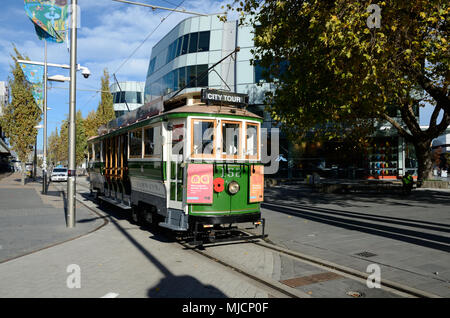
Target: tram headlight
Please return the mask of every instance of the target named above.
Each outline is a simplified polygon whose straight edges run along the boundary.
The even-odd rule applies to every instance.
[[[239,184],[235,181],[233,181],[228,185],[228,189],[229,193],[233,195],[237,193],[238,191],[239,193],[240,188]]]

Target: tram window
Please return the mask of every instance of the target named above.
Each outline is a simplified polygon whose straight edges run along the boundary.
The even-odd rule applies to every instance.
[[[241,154],[240,138],[241,134],[241,123],[239,122],[222,121],[222,155],[226,157],[231,156],[235,158]]]
[[[93,145],[92,144],[88,144],[87,151],[88,149],[88,160],[90,161],[94,159],[93,156],[93,147],[92,149]]]
[[[94,146],[94,151],[95,161],[99,162],[100,160],[101,153],[100,152],[100,143],[95,143]]]
[[[213,156],[215,153],[214,149],[215,137],[214,131],[215,129],[215,120],[193,120],[192,135],[192,156],[194,157]]]
[[[246,126],[246,153],[245,151],[246,158],[256,159],[258,156],[258,147],[259,143],[258,132],[258,125],[248,123]]]
[[[155,150],[154,137],[154,128],[152,127],[148,128],[145,128],[144,133],[144,155],[146,156],[150,156],[154,155]]]
[[[106,140],[103,140],[102,143],[102,162],[106,162],[106,152],[107,148],[106,147]]]
[[[129,133],[129,145],[130,151],[129,155],[130,157],[139,158],[142,156],[142,131],[143,130],[139,129]]]

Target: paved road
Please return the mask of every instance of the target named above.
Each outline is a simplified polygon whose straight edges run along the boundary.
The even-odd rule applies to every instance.
[[[129,222],[125,215],[113,212],[100,215],[91,214],[87,219],[79,215],[84,208],[80,207],[76,209],[79,216],[76,229],[86,233],[90,230],[81,224],[93,224],[107,220],[108,224],[87,235],[7,261],[0,262],[0,298],[33,297],[83,297],[94,298],[106,296],[112,297],[191,298],[259,298],[282,297],[280,293],[269,290],[263,285],[246,278],[230,269],[182,247],[178,243],[169,241],[160,235],[152,233]],[[23,252],[22,248],[31,249],[41,248],[48,243],[55,243],[60,240],[56,236],[64,221],[61,196],[54,196],[55,204],[61,205],[57,209],[42,200],[30,183],[25,187],[20,186],[17,180],[11,179],[0,182],[0,192],[7,201],[0,210],[3,220],[9,222],[4,228],[12,227],[9,234],[24,228],[20,235],[15,235],[13,239],[7,236],[1,238],[5,248],[0,251],[7,259]],[[35,234],[29,235],[33,226],[40,229],[35,231],[40,240],[39,245],[33,242]],[[17,216],[13,215],[22,209],[25,215]],[[85,202],[95,208],[95,204],[89,200]],[[65,229],[68,236],[74,233]],[[19,222],[25,222],[26,226],[21,226]],[[50,222],[51,218],[61,221]],[[19,236],[23,237],[22,241],[17,241]],[[47,211],[48,215],[40,212]]]
[[[330,194],[316,193],[307,187],[290,185],[265,189],[265,202],[263,206],[263,215],[267,220],[267,230],[270,240],[279,245],[302,253],[317,257],[364,272],[369,264],[380,264],[382,277],[445,297],[450,297],[450,190],[415,190],[410,197],[404,197],[399,194],[380,193],[376,194]]]
[[[448,297],[448,237],[449,221],[445,206],[448,202],[448,192],[418,193],[408,202],[399,197],[349,196],[315,194],[305,188],[287,187],[267,189],[263,214],[267,219],[270,239],[281,246],[363,271],[373,262],[381,265],[382,277],[437,294]],[[77,227],[107,220],[107,225],[88,235],[0,264],[0,297],[100,297],[108,294],[120,297],[280,297],[259,284],[188,250],[160,235],[131,224],[124,214],[106,210],[103,216],[91,215],[78,219]],[[316,274],[317,269],[251,246],[230,244],[211,250],[245,268],[253,268],[262,275],[278,281],[298,282]],[[61,196],[40,196],[37,188],[17,186],[18,181],[10,179],[9,186],[2,179],[0,191],[7,198],[16,202],[13,206],[6,204],[0,213],[8,213],[9,209],[22,205],[25,215],[9,215],[10,221],[15,218],[26,223],[28,218],[42,228],[47,235],[40,246],[50,242],[58,227],[56,223],[46,229],[43,220],[62,219],[63,201]],[[295,287],[302,294],[313,297],[330,296],[330,290],[334,297],[351,297],[345,294],[349,287],[360,288],[361,284],[351,285],[342,278]],[[81,270],[81,288],[68,288],[70,273],[75,267]],[[34,204],[41,203],[40,209],[56,209],[57,214],[41,217]],[[25,239],[12,244],[15,248],[32,244],[33,240]],[[376,254],[368,258],[356,255],[360,250]],[[388,297],[383,292],[374,291],[369,297]],[[31,231],[21,231],[22,236],[26,238]],[[85,204],[95,204],[86,200]]]

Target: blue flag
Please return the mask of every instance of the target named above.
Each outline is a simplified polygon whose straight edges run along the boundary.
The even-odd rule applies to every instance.
[[[36,32],[39,38],[49,40],[58,43],[64,42],[66,38],[68,29],[68,9],[67,0],[24,0],[25,11],[35,26]]]
[[[22,63],[18,63],[21,67],[25,77],[27,81],[31,84],[33,97],[34,97],[37,104],[42,111],[43,108],[43,84],[44,70],[44,66],[40,65],[35,65]]]

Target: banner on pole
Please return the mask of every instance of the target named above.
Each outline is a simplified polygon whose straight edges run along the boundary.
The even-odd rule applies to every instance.
[[[26,79],[30,83],[32,87],[32,93],[35,100],[39,108],[43,111],[43,84],[44,70],[44,66],[40,65],[27,64],[23,63],[19,63]]]
[[[68,33],[68,6],[67,4],[68,0],[24,0],[24,5],[26,13],[33,23],[35,27],[37,35],[41,40],[44,39],[52,41],[57,43],[61,43],[65,41]]]

